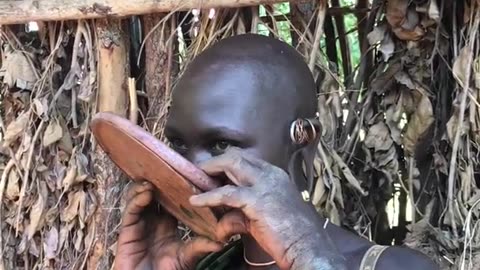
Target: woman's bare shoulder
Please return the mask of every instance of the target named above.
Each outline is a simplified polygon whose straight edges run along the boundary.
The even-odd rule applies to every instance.
[[[430,270],[440,270],[439,266],[435,264],[432,260],[420,252],[409,248],[403,247],[392,246],[385,250],[381,257],[379,258],[376,270],[411,270],[415,269]]]

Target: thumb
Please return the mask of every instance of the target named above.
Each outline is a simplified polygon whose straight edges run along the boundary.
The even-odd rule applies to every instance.
[[[179,259],[180,265],[185,266],[181,269],[189,269],[193,268],[199,259],[211,252],[217,252],[222,249],[222,245],[219,243],[208,239],[203,237],[198,237],[192,240],[191,240],[185,244],[182,248],[179,253]]]

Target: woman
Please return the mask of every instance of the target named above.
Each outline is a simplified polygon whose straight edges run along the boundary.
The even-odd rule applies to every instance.
[[[334,225],[319,216],[301,193],[312,188],[313,154],[319,139],[313,127],[308,133],[297,130],[296,119],[302,119],[312,127],[316,109],[315,83],[309,70],[299,54],[288,45],[275,39],[249,34],[222,40],[198,56],[187,69],[174,89],[171,109],[165,132],[174,149],[210,175],[227,179],[223,187],[190,198],[191,205],[202,207],[228,207],[232,210],[222,217],[216,229],[218,239],[228,240],[232,235],[241,234],[243,239],[228,246],[200,237],[184,243],[177,238],[175,220],[166,213],[152,206],[152,186],[148,183],[133,186],[130,191],[118,243],[115,269],[165,269],[169,270],[208,269],[367,269],[437,269],[430,261],[412,250],[395,247],[387,248],[377,246]],[[303,172],[302,163],[306,166],[307,176]]]

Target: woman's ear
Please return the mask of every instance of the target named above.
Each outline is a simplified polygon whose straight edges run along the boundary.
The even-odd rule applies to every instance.
[[[307,183],[309,196],[311,196],[314,190],[316,181],[315,180],[314,161],[317,153],[318,145],[320,141],[320,136],[318,136],[318,137],[303,148],[302,149],[302,157],[305,168],[305,175]]]
[[[315,183],[314,160],[316,155],[319,138],[314,139],[316,140],[310,142],[306,145],[302,147],[297,148],[292,154],[288,164],[288,172],[290,176],[295,183],[300,193],[301,192],[307,191],[309,196],[313,193],[315,187]]]
[[[307,191],[309,196],[313,193],[315,187],[314,166],[314,161],[321,136],[321,127],[319,121],[316,119],[298,119],[292,123],[290,130],[290,136],[292,141],[296,146],[296,148],[292,155],[288,165],[289,174],[297,186],[300,192]]]
[[[302,159],[303,152],[302,154],[303,149],[301,148],[297,148],[293,153],[290,158],[288,165],[288,172],[290,176],[290,177],[296,185],[298,189],[299,192],[302,192],[308,189],[308,184],[306,180],[305,175],[303,171],[303,157]]]

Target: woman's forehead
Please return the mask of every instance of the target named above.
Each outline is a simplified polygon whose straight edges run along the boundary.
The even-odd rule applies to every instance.
[[[239,60],[218,59],[205,65],[203,70],[198,63],[181,77],[173,92],[172,103],[169,122],[180,130],[191,132],[197,132],[219,126],[259,136],[274,130],[279,133],[279,127],[283,127],[283,123],[294,117],[295,101],[291,96],[294,85],[287,79],[288,75],[284,74],[285,68],[262,64],[257,61],[247,59]]]
[[[230,95],[220,94],[206,98],[196,95],[193,97],[186,97],[178,102],[174,101],[169,116],[167,124],[171,128],[173,128],[179,132],[200,135],[200,134],[212,133],[216,130],[227,130],[239,133],[249,133],[252,129],[252,125],[257,117],[258,110],[253,104],[249,103],[247,98],[242,99],[234,98]]]
[[[198,75],[193,78],[183,78],[174,91],[171,109],[171,120],[177,122],[184,122],[190,125],[215,126],[232,126],[236,128],[245,129],[247,123],[255,120],[263,110],[261,102],[263,98],[261,93],[263,86],[261,81],[251,71],[244,69],[238,69],[234,70],[224,69],[217,72]]]

